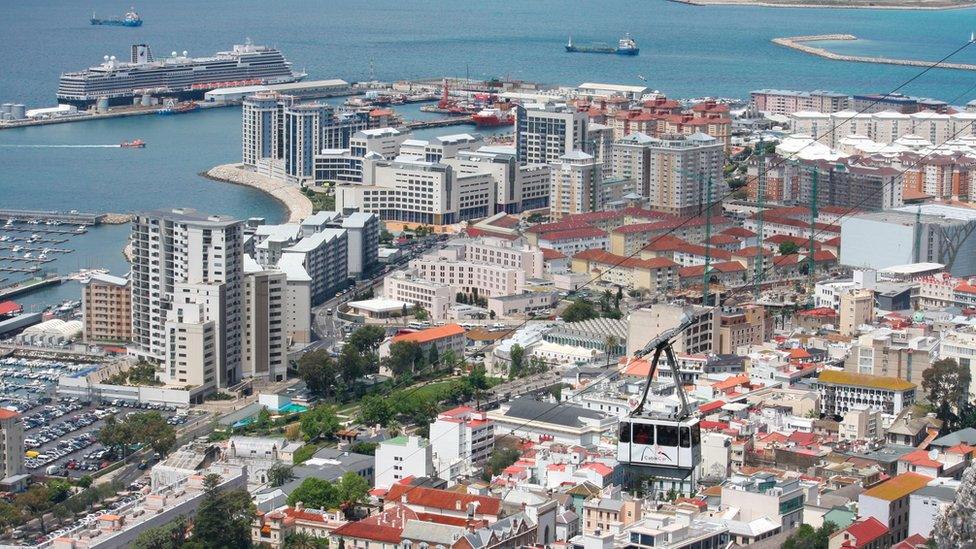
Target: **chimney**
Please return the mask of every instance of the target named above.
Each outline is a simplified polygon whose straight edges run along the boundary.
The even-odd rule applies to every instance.
[[[455,503],[455,509],[456,511],[460,511],[461,509],[461,502],[458,498]]]
[[[303,502],[299,501],[295,503],[295,510],[298,511],[302,511],[304,508]]]

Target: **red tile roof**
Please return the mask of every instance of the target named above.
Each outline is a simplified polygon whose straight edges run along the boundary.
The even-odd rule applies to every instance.
[[[462,511],[466,511],[469,503],[478,503],[478,514],[498,515],[501,505],[501,499],[492,497],[463,494],[449,491],[409,485],[397,484],[390,488],[385,497],[385,501],[401,501],[401,497],[405,495],[407,499],[406,504],[411,505],[418,505],[431,508],[456,511],[459,504]]]
[[[655,258],[644,260],[635,258],[616,255],[602,250],[592,249],[580,252],[573,256],[573,259],[579,259],[617,267],[630,268],[640,268],[652,270],[679,266],[678,264],[666,258]]]
[[[402,528],[378,524],[372,524],[361,521],[347,523],[334,530],[333,535],[341,537],[345,537],[370,540],[394,544],[400,544],[401,538]]]
[[[722,231],[721,230],[721,234],[726,234],[742,238],[748,238],[756,236],[756,233],[742,227],[731,227]]]
[[[596,462],[591,462],[581,466],[580,469],[585,469],[592,470],[604,477],[610,475],[613,471],[613,469],[602,463]]]
[[[699,411],[703,414],[720,409],[726,404],[724,400],[716,400],[711,402],[703,404],[699,406]]]
[[[553,241],[562,240],[574,240],[586,238],[598,238],[607,236],[606,232],[597,228],[589,226],[586,226],[575,229],[561,230],[543,233],[538,236],[539,240]]]
[[[566,255],[556,250],[550,248],[546,248],[542,247],[544,248],[540,248],[543,253],[543,257],[544,261],[549,261],[561,259],[566,258]]]
[[[899,458],[899,461],[904,461],[913,465],[918,466],[936,469],[940,469],[943,465],[941,462],[930,459],[928,451],[923,450],[917,450]]]
[[[740,257],[755,257],[761,254],[764,256],[773,256],[775,252],[756,246],[751,246],[735,250],[732,255]]]
[[[888,527],[873,517],[868,517],[867,519],[853,523],[845,529],[832,535],[831,537],[842,535],[846,532],[854,539],[855,543],[848,542],[846,545],[850,547],[858,548],[867,546],[872,542],[881,538],[888,534]]]
[[[662,236],[655,238],[641,250],[648,251],[670,251],[678,249],[689,244],[689,243],[677,237],[670,235],[662,235]]]
[[[745,271],[746,269],[742,264],[736,261],[727,261],[723,262],[715,263],[710,264],[711,272],[726,273],[731,273]],[[696,265],[679,269],[679,277],[686,278],[704,275],[704,265]]]
[[[394,336],[392,340],[394,343],[398,342],[409,341],[423,344],[454,336],[463,335],[466,330],[457,324],[447,324],[447,325],[429,328],[415,332]]]

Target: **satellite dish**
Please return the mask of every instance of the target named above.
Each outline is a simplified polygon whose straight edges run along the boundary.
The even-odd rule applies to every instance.
[[[182,53],[183,57],[186,57],[188,54],[187,50],[184,50]]]
[[[115,57],[114,55],[110,57],[110,60],[114,61],[115,59],[116,61],[116,55]]]
[[[176,57],[177,56],[177,52],[175,51],[174,50],[171,54],[172,57]]]
[[[104,55],[103,58],[104,61],[107,61],[111,58],[107,55]]]
[[[936,461],[938,457],[939,453],[938,450],[937,450],[933,448],[928,452],[928,456],[930,460]]]

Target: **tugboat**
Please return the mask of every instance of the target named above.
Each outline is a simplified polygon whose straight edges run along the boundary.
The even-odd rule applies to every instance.
[[[142,139],[138,139],[131,141],[125,141],[120,144],[120,147],[125,148],[145,148],[146,144]]]
[[[138,27],[142,25],[143,21],[137,12],[135,12],[134,8],[130,8],[130,11],[126,12],[122,18],[100,19],[96,17],[94,11],[89,22],[93,25],[115,26]]]
[[[574,45],[570,36],[565,48],[565,52],[576,53],[595,53],[614,54],[631,56],[635,56],[639,54],[639,48],[636,42],[629,33],[620,39],[619,38],[617,48],[604,43],[597,43],[586,45]]]

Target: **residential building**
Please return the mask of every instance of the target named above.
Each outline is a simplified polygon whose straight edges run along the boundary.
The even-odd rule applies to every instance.
[[[883,438],[881,410],[869,408],[866,404],[853,407],[843,414],[843,418],[838,427],[838,438],[843,441],[866,440],[871,441]]]
[[[520,105],[515,107],[516,158],[519,163],[549,164],[554,162],[564,155],[577,151],[590,151],[586,143],[588,119],[586,112],[579,112],[563,104],[558,105]]]
[[[521,397],[502,404],[499,408],[487,412],[487,419],[494,422],[496,431],[508,433],[535,441],[548,440],[563,444],[593,447],[598,443],[602,434],[610,431],[617,423],[616,417],[570,404],[541,402],[529,397]]]
[[[834,370],[825,370],[820,373],[817,383],[821,398],[821,412],[828,416],[841,416],[853,409],[859,409],[862,404],[867,405],[868,409],[881,411],[886,414],[898,414],[905,408],[914,404],[917,385],[908,381],[896,378],[866,375]]]
[[[400,436],[380,442],[375,451],[375,488],[390,488],[407,477],[428,477],[434,474],[432,455],[432,447],[426,438],[412,436]]]
[[[347,232],[347,269],[349,277],[358,278],[374,270],[379,264],[378,253],[380,229],[379,218],[374,214],[358,212],[354,212],[343,219],[341,226]]]
[[[245,255],[244,284],[244,311],[243,374],[247,377],[261,378],[270,381],[283,381],[287,376],[288,327],[285,311],[287,307],[287,276],[282,270],[266,270]]]
[[[0,485],[8,491],[18,491],[23,488],[30,475],[25,474],[24,463],[25,450],[24,445],[24,431],[21,414],[5,409],[0,409],[0,437],[2,437],[2,457],[0,455],[3,477],[0,481]]]
[[[940,359],[953,359],[961,366],[969,369],[971,375],[976,373],[976,331],[970,329],[956,329],[945,331],[938,349],[938,355]],[[976,380],[972,380],[968,389],[969,394],[976,394]]]
[[[458,358],[462,356],[466,341],[464,328],[457,324],[447,324],[412,332],[398,334],[389,340],[390,345],[400,342],[416,342],[427,357],[431,347],[436,347],[440,357],[444,357],[446,353],[451,352]],[[390,351],[385,343],[380,349],[380,355],[385,356]]]
[[[931,354],[937,349],[945,353],[947,335],[939,346],[935,337],[924,335],[923,331],[917,328],[894,330],[887,328],[877,328],[862,335],[852,342],[850,353],[845,362],[845,370],[855,373],[899,378],[921,385],[923,372],[931,365],[933,360]]]
[[[348,232],[342,229],[327,228],[298,240],[282,250],[282,255],[278,263],[301,267],[311,280],[309,289],[312,304],[317,304],[333,296],[337,290],[347,285],[349,279],[348,270]]]
[[[752,106],[758,111],[772,114],[785,115],[800,111],[807,111],[827,114],[849,109],[850,97],[845,94],[821,90],[809,91],[801,91],[765,89],[750,92]]]
[[[589,249],[578,253],[572,257],[571,269],[575,272],[590,275],[600,275],[601,282],[625,288],[647,291],[651,293],[663,293],[670,289],[678,287],[678,277],[679,265],[672,260],[662,257],[647,259],[628,258],[597,249]]]
[[[910,522],[910,496],[928,485],[932,478],[924,475],[909,472],[900,474],[892,478],[874,486],[860,494],[858,501],[858,511],[861,517],[872,517],[888,528],[890,537],[885,541],[889,546],[908,537]]]
[[[583,503],[582,534],[595,534],[599,532],[604,532],[616,535],[620,533],[628,526],[641,519],[642,513],[642,501],[622,491],[619,486],[611,486],[603,490],[600,496],[588,499]]]
[[[714,354],[719,350],[720,324],[720,311],[712,307],[693,307],[689,309],[682,306],[662,303],[653,305],[649,308],[631,311],[629,321],[629,329],[627,341],[627,354],[632,355],[659,334],[678,326],[686,315],[690,314],[696,317],[695,323],[681,334],[674,342],[675,353],[690,354]]]
[[[291,180],[303,183],[313,180],[315,174],[313,156],[323,148],[321,142],[321,125],[324,119],[331,114],[331,106],[315,103],[287,105],[283,111],[282,145],[283,149],[283,161],[285,175]]]
[[[377,157],[388,160],[393,160],[398,154],[403,143],[408,139],[409,135],[391,127],[380,127],[361,130],[352,135],[349,141],[349,149],[354,157],[363,158],[370,156]]]
[[[240,221],[224,216],[205,216],[187,208],[138,214],[132,222],[132,269],[130,277],[132,290],[132,342],[130,353],[152,361],[164,363],[163,381],[176,380],[174,358],[179,358],[179,348],[171,348],[169,322],[183,323],[179,311],[174,311],[174,304],[187,303],[192,294],[196,294],[201,305],[192,316],[200,323],[199,334],[205,338],[204,333],[212,330],[215,338],[210,353],[215,361],[214,384],[221,387],[234,384],[242,378],[241,349],[243,322],[243,227]],[[184,366],[197,372],[191,377],[198,379],[209,377],[200,374],[204,364],[181,361]],[[213,323],[209,329],[203,326],[207,323]]]
[[[333,531],[348,522],[340,510],[331,510],[309,509],[300,504],[293,507],[285,505],[266,513],[258,511],[252,524],[251,533],[252,542],[258,546],[267,546],[273,549],[284,549],[288,538],[294,534],[305,534],[314,538],[327,540]]]
[[[890,533],[888,528],[885,524],[873,517],[854,522],[846,527],[830,535],[828,542],[828,549],[840,549],[844,548],[859,549],[886,549],[892,545],[889,541]]]
[[[959,486],[957,482],[947,482],[947,483],[929,485],[919,489],[909,495],[908,536],[919,535],[930,539],[937,519],[951,505],[955,502]]]
[[[873,320],[874,312],[874,292],[866,289],[854,289],[840,294],[839,315],[839,330],[841,335],[850,336],[859,333],[861,325],[868,324]]]
[[[495,203],[495,212],[518,213],[524,211],[547,207],[549,203],[550,185],[549,166],[541,163],[525,164],[517,162],[514,148],[509,150],[498,147],[483,147],[475,151],[461,151],[453,158],[440,160],[444,164],[451,166],[457,175],[467,175],[483,173],[489,173],[493,180],[496,192]]]
[[[892,167],[868,162],[861,162],[858,158],[850,157],[831,161],[823,160],[801,161],[798,173],[798,190],[795,201],[802,204],[808,204],[813,193],[814,178],[817,178],[817,200],[819,207],[831,206],[864,210],[884,210],[903,207],[904,203],[902,193],[904,185],[902,172]]]
[[[294,102],[293,98],[273,92],[261,92],[245,98],[242,105],[242,163],[249,166],[256,166],[260,160],[281,157],[281,128],[283,124],[283,108]]]
[[[702,133],[695,133],[688,136],[667,135],[647,145],[649,152],[647,196],[651,209],[683,217],[698,214],[709,204],[708,189],[711,185],[711,201],[725,194],[725,187],[722,169],[724,162],[724,146],[718,139]]]
[[[746,522],[765,517],[782,526],[783,531],[799,526],[802,522],[805,491],[799,479],[781,479],[770,473],[761,472],[750,475],[735,474],[723,483],[721,489],[721,507],[726,508],[733,507],[739,510],[737,519]]]
[[[431,443],[433,447],[433,457],[435,473],[438,477],[448,482],[455,482],[460,477],[474,475],[490,456],[494,446],[494,424],[486,418],[485,412],[462,406],[440,413],[430,425],[429,431]]]
[[[569,152],[550,162],[550,180],[551,190],[549,199],[551,218],[558,219],[568,215],[601,210],[603,204],[598,190],[602,183],[602,168],[593,155],[578,150]]]
[[[441,282],[433,282],[418,276],[414,272],[396,271],[384,277],[383,286],[383,294],[386,299],[409,303],[421,307],[426,310],[433,320],[438,321],[443,320],[451,306],[456,303],[456,288]]]
[[[717,352],[721,354],[734,354],[740,346],[759,345],[771,339],[773,327],[773,321],[762,305],[748,305],[741,308],[724,308],[721,312],[719,332],[719,343]]]
[[[557,292],[525,292],[525,293],[502,296],[493,296],[488,298],[487,303],[488,310],[494,313],[497,318],[531,317],[530,316],[545,314],[555,309],[561,299]]]
[[[524,290],[526,277],[524,270],[492,262],[471,261],[462,258],[459,250],[448,248],[440,250],[434,255],[420,257],[409,262],[410,267],[420,277],[429,281],[449,285],[458,292],[483,297],[490,297],[517,294]]]
[[[117,343],[130,341],[132,332],[131,291],[129,279],[110,275],[97,273],[91,275],[82,285],[82,313],[84,320],[84,339],[85,343],[110,342]]]
[[[634,190],[642,196],[648,196],[650,187],[650,146],[655,143],[654,139],[646,134],[637,132],[629,134],[615,141],[611,149],[611,165],[610,176],[629,179],[633,184]]]

